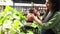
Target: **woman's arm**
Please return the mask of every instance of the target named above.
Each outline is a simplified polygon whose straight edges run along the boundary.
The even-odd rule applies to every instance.
[[[51,18],[48,22],[44,23],[35,16],[33,15],[34,20],[40,25],[44,26],[42,27],[49,29],[47,28],[51,28],[54,27],[58,22],[59,24],[60,18],[60,14],[56,13],[52,18],[52,20]]]
[[[35,16],[34,15],[32,16],[35,21],[39,24],[42,25],[42,21]]]
[[[47,29],[55,27],[59,22],[60,24],[60,12],[56,12],[58,13],[55,13],[55,15],[53,15],[52,19],[51,19],[47,22],[41,25],[43,26],[43,27]]]

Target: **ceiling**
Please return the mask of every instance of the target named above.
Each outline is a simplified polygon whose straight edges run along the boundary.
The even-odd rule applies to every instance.
[[[12,0],[13,2],[18,3],[29,3],[33,2],[37,4],[44,4],[45,2],[45,0]]]

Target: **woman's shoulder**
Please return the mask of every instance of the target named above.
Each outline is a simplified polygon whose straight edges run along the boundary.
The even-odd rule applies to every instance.
[[[57,10],[55,14],[53,15],[58,16],[60,15],[60,9],[58,12]]]
[[[59,14],[60,12],[60,11],[59,9],[58,11],[55,12]]]
[[[55,15],[60,16],[60,10],[55,13],[57,14]]]

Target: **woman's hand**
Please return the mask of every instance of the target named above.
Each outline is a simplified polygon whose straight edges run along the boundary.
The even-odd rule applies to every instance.
[[[39,24],[42,25],[42,21],[37,18],[37,16],[32,15],[33,19]]]

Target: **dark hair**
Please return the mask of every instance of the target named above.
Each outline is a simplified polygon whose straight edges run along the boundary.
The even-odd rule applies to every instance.
[[[60,8],[60,0],[49,0],[52,4],[53,5],[52,8],[53,10],[58,11]]]
[[[50,21],[48,20],[52,19],[53,15],[58,11],[60,10],[60,0],[49,0],[52,4],[53,5],[52,10],[54,11],[53,14],[49,17],[47,21]],[[45,16],[49,13],[49,9],[48,9]],[[41,19],[44,20],[44,19],[45,18]]]
[[[49,0],[52,4],[53,5],[52,10],[53,8],[53,14],[52,15],[48,20],[48,22],[51,18],[52,20],[53,15],[60,10],[60,0]]]
[[[33,10],[35,9],[31,9],[30,8],[29,13],[33,13]]]

